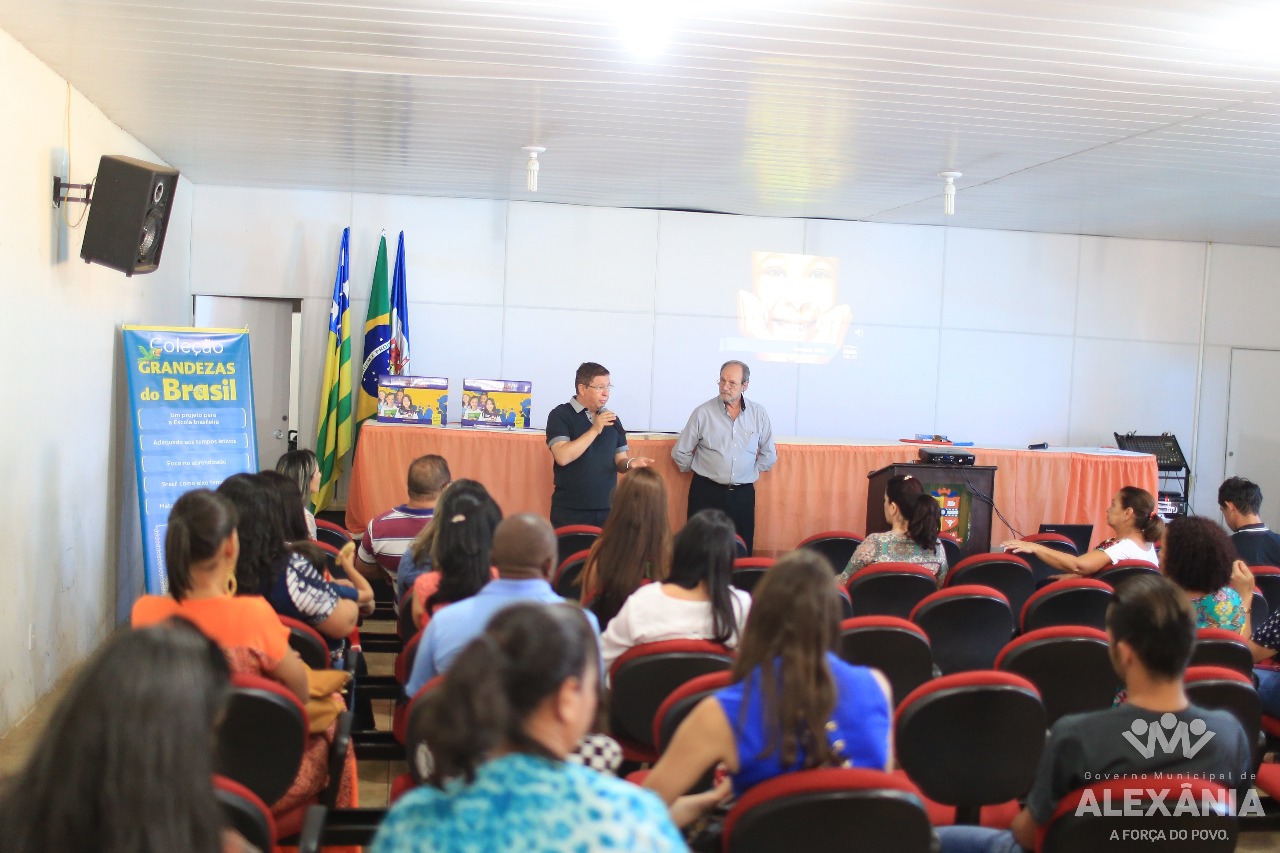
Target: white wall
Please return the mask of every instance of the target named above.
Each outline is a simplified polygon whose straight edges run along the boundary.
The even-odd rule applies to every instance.
[[[392,253],[397,231],[406,231],[415,373],[448,376],[458,386],[465,376],[531,379],[535,385],[534,424],[571,393],[572,370],[583,359],[608,365],[616,388],[612,404],[630,429],[679,430],[691,407],[713,395],[721,337],[737,333],[735,292],[748,283],[752,250],[839,256],[842,298],[852,306],[858,357],[817,365],[753,363],[752,394],[770,409],[777,434],[890,439],[925,431],[986,444],[1020,446],[1043,441],[1058,446],[1114,445],[1113,432],[1176,433],[1188,455],[1198,451],[1196,508],[1211,515],[1223,467],[1229,351],[1232,344],[1280,348],[1274,317],[1280,296],[1270,285],[1280,274],[1280,249],[1045,234],[597,208],[528,203],[197,186],[192,232],[192,291],[302,297],[307,311],[301,436],[314,434],[322,336],[341,227],[352,226],[353,304],[362,323],[378,234],[385,227]],[[1201,373],[1199,434],[1194,427],[1198,369]]]
[[[192,186],[184,180],[178,187],[159,272],[132,278],[78,259],[84,226],[69,230],[49,202],[54,171],[66,174],[66,83],[4,33],[0,31],[0,79],[14,84],[0,87],[0,114],[11,118],[0,138],[0,285],[8,321],[0,345],[7,416],[0,420],[5,509],[0,515],[0,538],[6,550],[0,565],[0,734],[19,720],[65,671],[92,650],[127,613],[142,587],[141,554],[119,326],[124,323],[181,325],[190,321],[188,274]],[[71,96],[71,175],[77,183],[92,180],[101,154],[124,154],[159,163],[161,159],[132,139],[74,91]],[[72,223],[82,215],[82,205],[70,206]]]

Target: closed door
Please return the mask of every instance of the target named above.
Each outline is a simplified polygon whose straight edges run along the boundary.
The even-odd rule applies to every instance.
[[[275,462],[287,449],[289,418],[293,300],[218,296],[195,296],[195,326],[205,328],[247,328],[249,333],[259,470],[274,468]]]
[[[1276,393],[1277,378],[1280,374],[1280,351],[1245,349],[1233,349],[1231,353],[1230,387],[1228,407],[1226,475],[1246,477],[1259,485],[1264,496],[1260,516],[1271,528],[1280,530],[1280,394]]]

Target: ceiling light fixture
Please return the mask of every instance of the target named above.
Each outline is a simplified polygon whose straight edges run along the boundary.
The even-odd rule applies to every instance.
[[[540,146],[525,146],[521,149],[528,154],[527,173],[527,190],[535,193],[538,189],[538,175],[540,167],[538,158],[539,154],[544,153],[546,149]]]
[[[956,189],[954,183],[955,179],[962,177],[962,173],[958,171],[944,171],[937,173],[939,178],[943,178],[945,182],[944,191],[944,214],[949,216],[954,215],[955,209],[955,199]]]

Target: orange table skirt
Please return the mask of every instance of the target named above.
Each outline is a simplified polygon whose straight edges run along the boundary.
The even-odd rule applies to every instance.
[[[477,479],[487,487],[506,515],[529,511],[548,517],[552,490],[552,459],[542,433],[470,430],[369,423],[361,428],[347,505],[346,524],[353,531],[362,530],[371,518],[407,500],[406,477],[409,462],[423,454],[439,454],[447,460],[454,478]],[[918,446],[907,444],[859,445],[778,442],[776,467],[762,476],[757,486],[756,553],[775,554],[790,550],[807,535],[826,530],[843,529],[865,534],[867,474],[889,464],[915,460]],[[1123,485],[1137,485],[1155,495],[1158,475],[1154,455],[970,448],[978,465],[997,466],[994,503],[1020,533],[1035,533],[1040,523],[1093,523],[1095,544],[1111,534],[1104,517],[1112,496]],[[672,529],[684,525],[690,475],[679,473],[670,455],[675,438],[633,438],[629,442],[632,455],[650,457],[668,485]],[[991,529],[993,546],[1015,535],[993,514]]]

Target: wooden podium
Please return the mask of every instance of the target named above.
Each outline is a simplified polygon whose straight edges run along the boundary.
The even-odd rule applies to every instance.
[[[926,493],[936,496],[942,505],[942,532],[951,532],[961,540],[961,558],[990,551],[991,504],[996,466],[966,466],[919,463],[896,463],[869,473],[866,526],[866,533],[889,531],[890,527],[884,516],[883,505],[887,482],[892,476],[907,475],[919,479]]]

